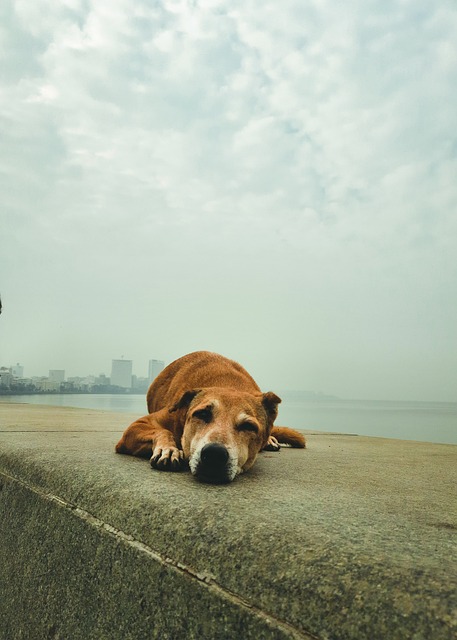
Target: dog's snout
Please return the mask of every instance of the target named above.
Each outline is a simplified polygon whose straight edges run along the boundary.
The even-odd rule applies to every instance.
[[[224,468],[227,462],[229,457],[229,453],[225,446],[217,443],[209,443],[204,446],[201,451],[201,463],[205,466],[209,468]]]
[[[195,472],[196,477],[204,482],[215,483],[224,483],[229,482],[233,479],[234,475],[231,468],[229,451],[223,444],[217,443],[209,443],[202,447],[199,456],[199,460]],[[191,468],[192,470],[192,461]]]

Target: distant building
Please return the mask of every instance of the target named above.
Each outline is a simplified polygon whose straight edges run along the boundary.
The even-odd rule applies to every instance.
[[[3,387],[10,387],[12,382],[13,382],[13,376],[9,368],[4,367],[0,367],[0,386]]]
[[[132,379],[132,390],[136,393],[146,393],[149,387],[149,381],[147,378],[134,376],[133,374]]]
[[[112,360],[111,381],[111,385],[113,385],[128,389],[131,389],[132,385],[132,360],[121,360]]]
[[[48,378],[39,378],[41,379],[34,378],[34,385],[37,390],[44,392],[56,392],[60,391],[60,387],[61,383],[60,382],[52,381]]]
[[[18,378],[14,379],[14,385],[16,388],[20,388],[32,385],[34,386],[31,378],[26,378],[20,377],[22,378]]]
[[[11,366],[11,371],[12,375],[16,378],[23,378],[24,368],[23,366],[18,363],[16,365]]]
[[[60,383],[64,382],[65,378],[65,370],[49,370],[49,374],[48,378],[51,383]]]
[[[101,373],[100,375],[95,378],[95,384],[97,385],[101,385],[106,386],[110,384],[110,378],[105,375],[106,374]]]
[[[148,378],[149,382],[152,382],[157,376],[164,368],[164,362],[160,360],[151,359],[150,361],[149,359]]]

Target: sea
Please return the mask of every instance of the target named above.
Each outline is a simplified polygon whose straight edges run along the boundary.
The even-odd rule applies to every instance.
[[[421,441],[437,443],[457,444],[457,403],[443,402],[371,401],[363,400],[349,400],[322,398],[317,397],[312,399],[300,398],[298,393],[285,391],[280,394],[282,399],[276,424],[306,430]],[[94,409],[135,414],[141,416],[147,413],[145,394],[41,394],[43,395],[0,396],[0,402],[24,403]]]

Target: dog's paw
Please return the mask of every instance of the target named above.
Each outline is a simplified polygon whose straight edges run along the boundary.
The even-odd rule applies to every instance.
[[[178,471],[185,467],[184,452],[175,447],[170,447],[166,448],[156,447],[153,452],[150,462],[151,467],[155,469],[167,471]]]
[[[281,447],[278,441],[275,437],[271,436],[270,436],[265,447],[262,449],[265,451],[279,451]]]

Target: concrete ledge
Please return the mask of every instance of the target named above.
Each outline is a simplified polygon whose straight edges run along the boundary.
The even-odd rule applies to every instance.
[[[152,471],[146,461],[115,455],[112,447],[132,416],[85,410],[0,403],[0,638],[54,639],[235,638],[289,638],[452,639],[457,631],[456,500],[457,446],[324,434],[309,435],[309,451],[286,450],[263,454],[252,471],[226,486],[199,485],[188,473],[169,474]]]

